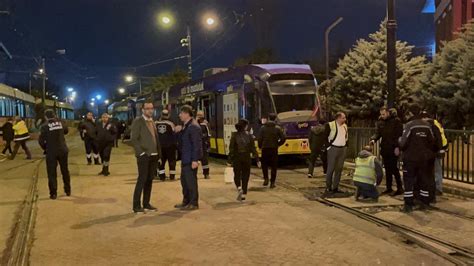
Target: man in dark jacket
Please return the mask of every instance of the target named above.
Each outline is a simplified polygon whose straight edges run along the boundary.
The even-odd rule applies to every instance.
[[[6,142],[5,147],[2,152],[4,155],[8,149],[9,152],[11,156],[12,152],[11,143],[13,141],[14,137],[13,122],[13,118],[10,117],[5,123],[2,128],[3,134],[3,140]]]
[[[80,124],[78,129],[82,140],[84,141],[85,146],[88,165],[92,165],[92,156],[94,157],[94,161],[95,165],[100,165],[99,160],[99,152],[96,143],[97,132],[96,131],[96,124],[94,120],[93,114],[92,112],[88,112],[84,121]]]
[[[391,194],[392,196],[401,195],[403,192],[403,188],[400,173],[398,167],[398,163],[400,152],[398,143],[398,139],[401,137],[403,130],[403,126],[401,122],[398,118],[395,112],[390,113],[387,107],[382,107],[380,110],[380,119],[377,125],[376,134],[370,138],[373,144],[381,138],[380,152],[382,156],[386,174],[386,190],[381,194]],[[393,193],[392,186],[393,177],[396,179],[397,190]]]
[[[71,195],[70,175],[68,168],[68,148],[66,144],[64,135],[68,133],[68,128],[65,123],[57,119],[54,110],[45,110],[45,116],[48,122],[41,127],[41,133],[39,139],[39,144],[46,154],[46,160],[48,179],[48,183],[51,199],[57,199],[57,164],[59,163],[64,185],[64,190],[67,196]]]
[[[268,173],[268,168],[271,167],[271,173],[270,188],[274,188],[276,180],[278,163],[278,148],[285,143],[286,137],[281,127],[275,123],[277,117],[276,114],[269,114],[269,120],[263,125],[258,138],[258,143],[259,147],[262,151],[262,168],[264,179],[263,186],[267,186],[269,182]]]
[[[109,169],[110,157],[112,148],[113,148],[116,137],[117,131],[115,125],[109,121],[109,115],[106,113],[102,114],[100,123],[97,124],[96,133],[97,131],[97,145],[99,152],[102,164],[102,171],[98,174],[106,176],[110,175]]]
[[[197,171],[199,163],[203,155],[202,146],[202,134],[200,126],[193,118],[193,112],[192,107],[188,105],[185,105],[181,108],[179,116],[184,125],[183,129],[179,132],[178,141],[178,149],[180,150],[181,158],[181,182],[183,194],[183,199],[181,204],[175,205],[175,208],[189,211],[199,209],[198,194],[198,190]]]
[[[314,166],[316,160],[319,156],[323,163],[323,168],[324,174],[326,174],[327,168],[327,156],[326,149],[325,145],[327,141],[325,135],[325,126],[326,122],[324,120],[320,120],[318,125],[310,129],[310,133],[308,139],[309,140],[311,153],[309,158],[308,173],[308,178],[313,178]]]
[[[153,119],[153,115],[154,109],[152,101],[147,100],[142,107],[142,116],[135,118],[131,127],[131,140],[133,144],[138,167],[138,176],[133,197],[133,211],[136,213],[144,213],[145,210],[152,211],[157,211],[157,208],[153,207],[150,203],[151,194],[153,181],[159,161],[162,158],[161,153],[161,147],[158,134]],[[143,206],[141,203],[141,198],[143,192]]]
[[[161,152],[163,157],[158,171],[159,177],[161,181],[166,181],[165,169],[165,165],[167,161],[169,165],[169,176],[170,180],[174,180],[176,172],[176,158],[177,142],[175,130],[175,125],[169,118],[169,111],[165,109],[162,112],[160,120],[156,124],[158,135],[160,140],[161,148]]]
[[[404,208],[404,212],[411,212],[414,204],[414,188],[416,185],[419,189],[420,200],[422,204],[422,208],[428,207],[430,202],[430,195],[429,191],[430,181],[434,167],[434,160],[438,151],[442,146],[438,132],[434,132],[432,125],[428,122],[423,120],[420,115],[420,108],[414,104],[409,109],[411,120],[406,124],[399,142],[400,147],[403,152],[404,183],[405,187],[404,198],[405,203]]]

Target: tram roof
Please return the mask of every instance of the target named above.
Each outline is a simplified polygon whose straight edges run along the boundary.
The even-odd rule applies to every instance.
[[[0,95],[11,97],[17,99],[23,100],[23,101],[31,103],[35,103],[35,97],[29,94],[7,85],[2,83],[0,83]]]

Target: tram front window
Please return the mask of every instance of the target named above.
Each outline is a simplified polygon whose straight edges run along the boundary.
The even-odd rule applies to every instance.
[[[276,81],[270,83],[270,91],[271,91],[277,113],[289,112],[294,111],[301,111],[306,110],[310,111],[314,109],[316,102],[316,89],[314,81],[310,80],[292,80],[290,81],[287,80],[283,81]]]

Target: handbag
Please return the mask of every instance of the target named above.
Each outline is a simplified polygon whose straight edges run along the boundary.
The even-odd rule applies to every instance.
[[[233,168],[231,167],[226,167],[224,170],[224,179],[225,183],[233,183],[234,179],[234,175]]]

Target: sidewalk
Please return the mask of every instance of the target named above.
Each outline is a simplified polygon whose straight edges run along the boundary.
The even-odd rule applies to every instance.
[[[222,165],[211,163],[211,180],[199,179],[200,193],[200,210],[193,212],[184,212],[173,209],[173,205],[181,201],[181,189],[179,181],[171,182],[155,182],[152,194],[152,204],[159,208],[159,213],[135,214],[131,213],[132,195],[137,173],[135,160],[130,147],[123,145],[118,149],[113,150],[110,170],[112,175],[108,177],[96,176],[101,167],[86,165],[82,149],[73,150],[70,157],[72,178],[72,197],[66,197],[60,192],[58,200],[49,200],[44,165],[40,171],[38,215],[35,230],[35,238],[30,259],[32,265],[190,265],[267,265],[271,264],[304,265],[324,264],[328,265],[407,264],[423,264],[430,265],[447,264],[444,260],[424,250],[401,243],[395,234],[340,211],[306,200],[300,193],[278,187],[274,190],[262,188],[260,179],[252,177],[247,203],[242,204],[235,201],[236,191],[233,184],[224,184]]]

